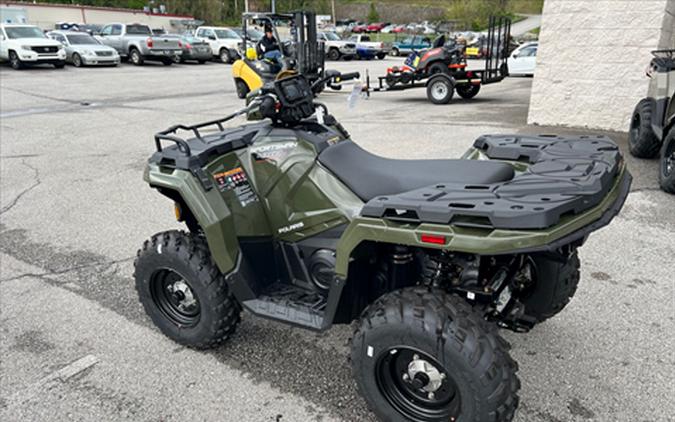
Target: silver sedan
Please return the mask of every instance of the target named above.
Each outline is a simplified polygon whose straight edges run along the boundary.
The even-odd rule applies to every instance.
[[[52,31],[47,34],[49,37],[62,43],[66,52],[66,62],[71,63],[76,67],[87,66],[91,65],[95,66],[102,65],[115,66],[120,63],[120,56],[114,48],[102,44],[89,34],[81,32],[63,31]]]

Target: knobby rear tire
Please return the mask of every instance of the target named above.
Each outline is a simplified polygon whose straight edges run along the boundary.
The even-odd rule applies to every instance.
[[[401,414],[389,398],[375,376],[379,360],[398,347],[414,348],[434,358],[443,365],[459,392],[461,411],[459,420],[473,422],[492,421],[499,422],[512,420],[519,402],[518,393],[520,382],[516,374],[518,364],[509,356],[509,344],[499,336],[496,325],[487,321],[462,298],[438,290],[416,287],[399,290],[383,295],[365,310],[358,322],[351,341],[351,359],[353,374],[359,390],[372,410],[383,420],[391,421],[406,420],[417,420],[448,421],[448,415],[428,419]]]

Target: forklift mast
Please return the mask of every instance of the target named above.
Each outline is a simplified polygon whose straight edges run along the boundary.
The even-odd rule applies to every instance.
[[[316,13],[307,11],[298,11],[294,13],[294,20],[293,35],[296,48],[297,70],[302,74],[310,76],[316,75],[320,78],[323,73],[325,62],[323,43],[318,41],[316,21]]]

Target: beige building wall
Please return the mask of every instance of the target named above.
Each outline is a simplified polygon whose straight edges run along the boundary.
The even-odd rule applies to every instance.
[[[545,0],[536,69],[532,90],[528,124],[573,126],[622,131],[627,131],[634,105],[647,94],[649,82],[645,75],[645,70],[651,58],[650,51],[660,48],[675,48],[675,0]]]
[[[20,8],[25,9],[27,13],[28,23],[36,25],[44,29],[54,29],[54,25],[59,22],[69,22],[95,24],[106,24],[111,22],[132,23],[141,23],[146,24],[153,28],[163,28],[169,31],[175,26],[171,23],[183,19],[191,19],[193,17],[168,15],[155,15],[146,13],[140,10],[95,8],[80,6],[65,6],[24,3],[2,2],[0,7]]]

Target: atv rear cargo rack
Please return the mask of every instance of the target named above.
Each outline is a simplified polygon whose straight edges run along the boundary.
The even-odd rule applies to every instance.
[[[554,136],[486,135],[476,139],[474,149],[492,160],[521,161],[524,165],[512,180],[486,185],[470,185],[454,183],[443,183],[394,195],[382,196],[370,200],[362,209],[361,216],[380,218],[408,223],[423,223],[452,224],[456,226],[483,229],[545,229],[560,223],[567,216],[580,214],[599,204],[617,184],[616,178],[624,172],[623,158],[614,142],[605,136],[584,136],[572,137]],[[630,185],[630,175],[621,181]],[[626,191],[620,202],[625,200]]]

